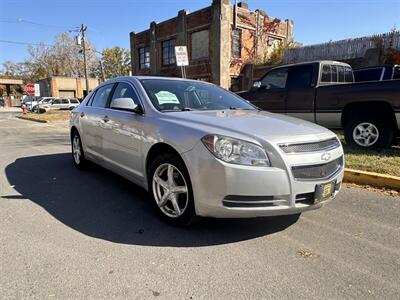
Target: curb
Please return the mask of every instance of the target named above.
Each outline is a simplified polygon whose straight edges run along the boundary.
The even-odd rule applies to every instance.
[[[400,177],[389,175],[387,175],[371,172],[349,169],[345,168],[344,181],[347,182],[365,185],[368,185],[380,188],[387,188],[400,191]]]
[[[42,123],[48,123],[48,121],[46,120],[32,118],[23,116],[17,116],[17,118],[25,120],[26,120]]]

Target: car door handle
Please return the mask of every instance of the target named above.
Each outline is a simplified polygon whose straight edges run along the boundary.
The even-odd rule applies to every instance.
[[[80,117],[84,117],[85,115],[84,111],[83,113],[82,111],[80,114]]]

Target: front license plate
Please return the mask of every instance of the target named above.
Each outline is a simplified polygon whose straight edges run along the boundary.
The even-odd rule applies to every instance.
[[[315,204],[326,200],[330,198],[334,192],[335,191],[336,181],[333,181],[328,183],[316,185],[315,196],[314,202]]]

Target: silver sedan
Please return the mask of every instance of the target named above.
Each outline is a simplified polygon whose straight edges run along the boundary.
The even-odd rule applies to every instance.
[[[115,172],[148,190],[158,213],[168,223],[178,225],[188,225],[200,216],[228,218],[233,217],[242,218],[294,214],[320,207],[334,198],[340,189],[344,170],[343,149],[335,134],[324,128],[308,122],[286,116],[261,111],[238,96],[209,83],[171,78],[145,77],[120,77],[105,82],[88,95],[81,104],[73,110],[70,123],[73,160],[76,167],[84,168],[89,160]]]

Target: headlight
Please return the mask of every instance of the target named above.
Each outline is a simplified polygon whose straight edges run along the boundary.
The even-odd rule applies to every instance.
[[[211,153],[218,158],[226,162],[231,163],[243,165],[258,166],[270,166],[270,162],[266,153],[263,148],[255,144],[241,140],[236,139],[228,137],[216,135],[208,135],[202,138],[203,143]]]

